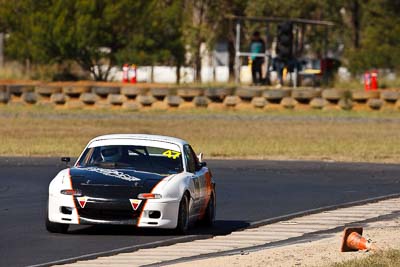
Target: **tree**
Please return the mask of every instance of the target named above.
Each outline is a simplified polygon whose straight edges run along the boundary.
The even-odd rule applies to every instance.
[[[178,66],[177,73],[179,79],[179,67],[186,63],[194,65],[198,81],[201,76],[201,45],[205,42],[210,50],[219,38],[232,40],[232,28],[225,16],[227,14],[253,16],[299,18],[334,21],[336,26],[329,29],[330,49],[338,51],[343,45],[346,49],[345,58],[354,73],[370,67],[398,69],[400,64],[400,58],[398,46],[400,42],[400,18],[396,12],[400,9],[400,1],[382,0],[344,0],[328,1],[310,0],[304,1],[288,0],[284,1],[266,0],[153,0],[142,1],[122,0],[20,0],[16,1],[0,0],[0,32],[6,32],[5,49],[6,55],[23,62],[38,64],[61,63],[72,59],[97,80],[109,79],[110,67],[128,62],[144,65],[166,64]],[[313,53],[321,55],[323,49],[325,32],[323,28],[304,26],[300,27],[305,42],[311,45]],[[254,29],[266,25],[245,23],[242,27],[247,44]],[[270,25],[269,30],[270,37],[276,35],[276,25]],[[190,62],[185,62],[186,55],[191,55]]]
[[[65,60],[74,60],[85,70],[90,72],[96,80],[107,80],[111,67],[121,62],[123,54],[128,55],[127,48],[131,48],[132,55],[136,56],[134,62],[146,62],[146,57],[151,58],[150,62],[155,62],[161,58],[165,59],[170,57],[170,51],[174,51],[176,57],[181,63],[182,59],[182,52],[178,52],[180,45],[179,31],[181,28],[177,24],[178,33],[169,34],[163,22],[159,20],[164,9],[156,5],[162,1],[134,1],[124,0],[116,1],[98,0],[94,1],[88,0],[49,0],[45,1],[23,0],[13,3],[3,0],[0,4],[0,14],[7,18],[5,24],[10,36],[7,41],[7,53],[17,59],[23,60],[28,59],[35,63],[59,63]],[[167,16],[168,23],[171,23],[172,13]],[[125,60],[130,60],[133,56],[127,56]],[[151,28],[159,22],[159,27]],[[101,67],[105,65],[109,66],[105,70]],[[173,24],[170,29],[175,29]]]
[[[191,55],[191,62],[194,66],[196,75],[195,76],[197,81],[201,81],[201,44],[206,43],[209,49],[211,48],[219,35],[225,20],[224,13],[225,12],[229,13],[231,6],[229,5],[231,1],[223,0],[184,0],[184,19],[183,28],[184,42],[188,47],[188,51]]]
[[[171,65],[178,65],[177,74],[179,79],[179,67],[184,64],[185,52],[182,35],[183,11],[183,6],[182,1],[178,0],[174,1],[156,1],[147,1],[148,5],[141,11],[143,17],[140,21],[136,21],[130,26],[141,30],[137,31],[128,32],[126,36],[127,44],[117,55],[117,60],[120,64],[129,61],[137,64],[148,65],[162,64]]]
[[[388,68],[392,70],[400,70],[400,52],[398,47],[400,43],[400,18],[397,13],[400,9],[400,1],[380,0],[373,1],[364,2],[360,5],[361,13],[361,31],[359,43],[359,46],[347,51],[347,55],[350,63],[349,65],[353,73],[359,73],[372,68]]]

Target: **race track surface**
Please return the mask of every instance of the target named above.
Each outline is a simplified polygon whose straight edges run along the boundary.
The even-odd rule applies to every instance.
[[[207,163],[211,168],[217,184],[217,222],[213,229],[197,228],[192,231],[194,238],[206,237],[212,234],[222,234],[247,225],[252,222],[316,208],[381,196],[400,192],[400,165],[283,161],[219,160],[211,160]],[[70,233],[65,235],[47,233],[44,226],[45,210],[47,198],[47,188],[50,181],[64,165],[55,159],[37,159],[0,158],[0,234],[1,238],[0,249],[0,266],[24,266],[44,263],[94,253],[160,241],[165,241],[175,237],[170,231],[149,231],[134,229],[127,227],[92,227],[84,226],[72,227]]]

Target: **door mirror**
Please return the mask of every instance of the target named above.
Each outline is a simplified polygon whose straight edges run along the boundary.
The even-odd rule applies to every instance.
[[[199,162],[196,167],[196,171],[200,171],[201,169],[207,165],[206,162]]]
[[[203,161],[203,153],[201,153],[197,156],[200,163],[201,162]]]
[[[62,162],[69,163],[71,161],[70,157],[62,157],[61,160]]]

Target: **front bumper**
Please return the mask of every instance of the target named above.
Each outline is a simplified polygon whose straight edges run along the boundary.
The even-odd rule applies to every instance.
[[[179,201],[177,200],[165,202],[159,200],[151,199],[146,201],[145,205],[142,212],[137,225],[139,227],[145,227],[160,228],[171,229],[176,228],[179,208]],[[160,218],[150,218],[150,213],[156,211],[160,211]]]
[[[139,227],[158,228],[162,228],[171,229],[176,227],[179,207],[179,201],[172,199],[165,200],[159,199],[154,199],[144,200],[139,210],[134,211],[130,206],[129,200],[110,200],[88,199],[85,208],[82,208],[77,205],[77,201],[71,196],[63,195],[49,195],[49,202],[48,211],[49,220],[53,222],[68,224],[101,224],[124,225],[134,225]],[[155,218],[154,214],[158,214]]]

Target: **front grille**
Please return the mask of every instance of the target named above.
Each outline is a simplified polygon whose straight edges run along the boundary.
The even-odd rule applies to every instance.
[[[97,199],[89,198],[86,203],[83,209],[77,202],[78,213],[81,218],[85,218],[89,220],[112,221],[112,222],[137,220],[140,215],[140,209],[134,210],[133,209],[128,199]]]
[[[121,221],[137,219],[138,215],[138,214],[131,211],[121,210],[114,210],[92,209],[82,209],[79,211],[79,215],[84,218],[94,220],[115,221]]]

